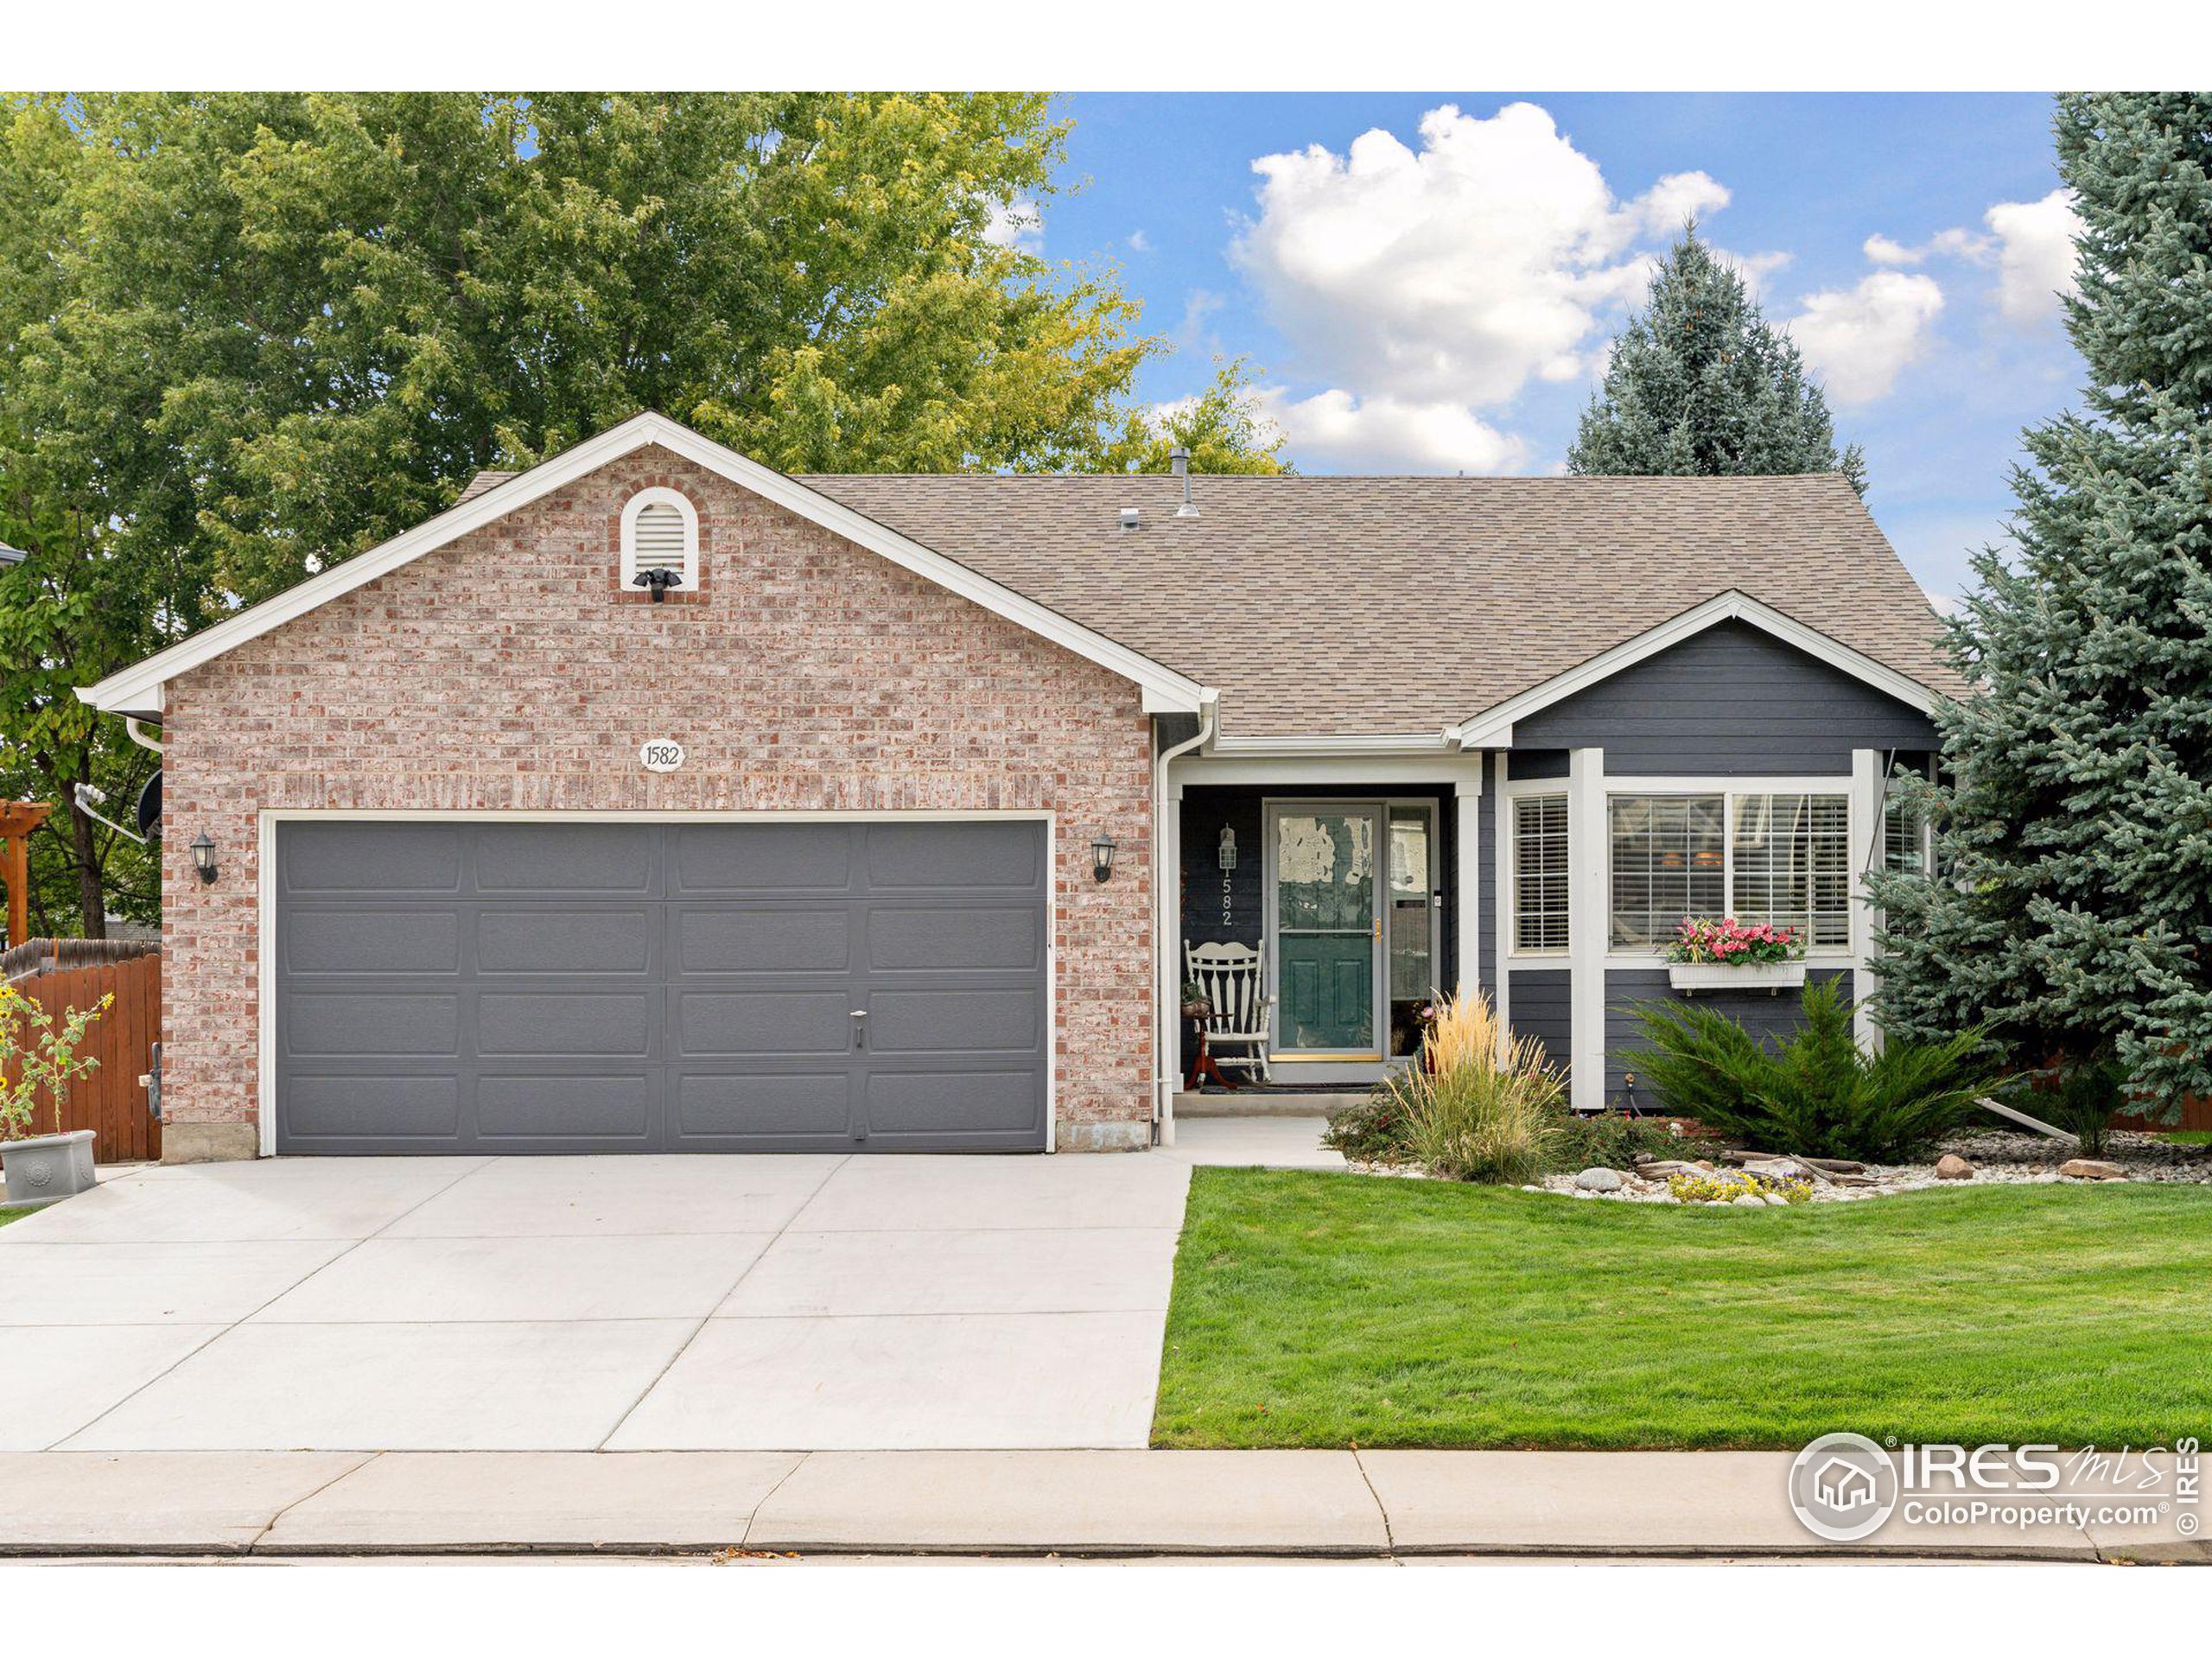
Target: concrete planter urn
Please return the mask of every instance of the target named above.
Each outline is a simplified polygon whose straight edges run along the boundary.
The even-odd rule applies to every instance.
[[[4,1202],[10,1206],[46,1205],[92,1189],[96,1182],[93,1130],[86,1129],[0,1143],[0,1168],[4,1168]]]
[[[1764,990],[1771,994],[1804,985],[1807,969],[1802,961],[1732,963],[1669,963],[1669,973],[1671,988],[1687,994],[1720,990]]]

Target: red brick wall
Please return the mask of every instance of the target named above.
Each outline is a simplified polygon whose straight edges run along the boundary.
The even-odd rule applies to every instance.
[[[1058,1111],[1062,1146],[1136,1142],[1151,1111],[1149,735],[1135,686],[1077,656],[663,450],[642,450],[182,676],[168,686],[165,762],[165,1116],[173,1126],[252,1125],[257,1120],[258,814],[265,809],[795,810],[1052,810],[1057,816]],[[657,484],[684,491],[701,512],[702,593],[684,605],[631,603],[611,590],[620,510],[632,492]],[[688,751],[680,772],[646,774],[636,755],[645,735],[676,737]],[[218,842],[220,879],[206,887],[194,874],[187,843],[204,830]],[[1090,841],[1103,827],[1120,842],[1113,880],[1091,880]],[[251,1147],[241,1130],[207,1128],[181,1139],[240,1156]]]

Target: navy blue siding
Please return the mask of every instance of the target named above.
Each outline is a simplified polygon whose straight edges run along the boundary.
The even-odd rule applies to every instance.
[[[1640,1031],[1632,1012],[1637,1001],[1676,998],[1663,965],[1651,969],[1609,969],[1606,981],[1606,1104],[1624,1106],[1624,1074],[1637,1071],[1633,1060],[1623,1056],[1640,1045]],[[1755,1037],[1783,1036],[1799,1027],[1799,991],[1792,988],[1775,993],[1754,990],[1729,993],[1699,993],[1698,1001],[1731,1017]],[[1645,1110],[1661,1109],[1663,1104],[1639,1079],[1635,1104]],[[1849,978],[1848,970],[1814,970],[1809,979]]]
[[[1565,969],[1533,969],[1516,964],[1510,974],[1509,1020],[1515,1035],[1534,1035],[1544,1044],[1548,1063],[1563,1073],[1568,1070],[1572,1054],[1571,974]]]
[[[1924,750],[1936,747],[1931,722],[1917,711],[1748,624],[1731,621],[1718,625],[1515,724],[1514,776],[1564,775],[1564,756],[1556,773],[1534,769],[1547,764],[1529,752],[1602,747],[1608,774],[1848,774],[1853,748]]]

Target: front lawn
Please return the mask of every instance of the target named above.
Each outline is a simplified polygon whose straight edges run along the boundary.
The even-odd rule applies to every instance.
[[[1172,1446],[1794,1446],[1831,1429],[1926,1441],[2145,1445],[2212,1431],[2211,1190],[2202,1186],[2007,1186],[1746,1211],[1578,1200],[1504,1189],[1322,1173],[1197,1169],[1177,1263],[1154,1440]]]
[[[21,1206],[10,1207],[0,1205],[0,1226],[33,1213],[33,1206]]]

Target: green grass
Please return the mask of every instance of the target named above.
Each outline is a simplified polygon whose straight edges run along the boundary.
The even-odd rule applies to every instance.
[[[2172,1144],[2184,1146],[2202,1146],[2212,1145],[2212,1130],[2171,1130],[2158,1132],[2163,1139]]]
[[[1837,1428],[1913,1440],[2164,1444],[2211,1429],[2212,1189],[2184,1186],[2002,1187],[1748,1212],[1576,1200],[1502,1189],[1319,1173],[1198,1169],[1176,1267],[1154,1440],[1175,1446],[1785,1447]]]
[[[0,1205],[0,1226],[18,1219],[33,1212],[33,1206],[19,1206],[10,1207]]]

